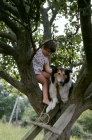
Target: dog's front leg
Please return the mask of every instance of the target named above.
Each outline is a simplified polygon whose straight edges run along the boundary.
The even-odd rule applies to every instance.
[[[52,108],[53,110],[58,102],[58,98],[54,98],[52,101]]]
[[[51,109],[52,111],[52,101],[51,101],[46,109],[46,113],[48,113]]]
[[[52,101],[51,108],[52,109],[54,109],[57,103],[58,103],[57,94],[56,84],[55,83],[51,83],[50,87],[49,88],[50,97]]]

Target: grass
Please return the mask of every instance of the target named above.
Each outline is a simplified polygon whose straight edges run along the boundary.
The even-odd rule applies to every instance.
[[[11,124],[9,126],[8,123],[2,123],[0,120],[0,140],[21,140],[22,138],[31,128],[30,126],[25,127],[17,126],[15,124],[15,126]],[[33,140],[41,140],[43,137],[43,132],[42,132]]]
[[[27,132],[30,128],[29,127],[25,128],[24,128],[20,126],[15,126],[11,124],[12,125],[8,125],[8,123],[5,123],[5,124],[0,121],[0,140],[21,140],[21,139]]]
[[[15,126],[11,124],[12,125],[8,125],[8,123],[2,123],[0,120],[0,140],[21,140],[24,135],[30,130],[28,129],[32,129],[31,128],[30,126],[24,127],[19,126]],[[33,140],[42,140],[43,136],[43,130],[41,133],[37,135],[37,137]],[[76,136],[75,137],[71,137],[71,139],[69,140],[79,140]],[[79,139],[82,140],[84,139]]]

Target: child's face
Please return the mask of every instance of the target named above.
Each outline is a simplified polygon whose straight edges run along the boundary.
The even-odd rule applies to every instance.
[[[43,47],[42,51],[45,57],[46,56],[51,56],[52,54],[52,52],[48,49],[44,49]]]

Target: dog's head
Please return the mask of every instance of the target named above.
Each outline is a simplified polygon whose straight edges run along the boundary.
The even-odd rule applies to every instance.
[[[57,68],[57,73],[54,74],[55,82],[59,85],[63,86],[67,83],[69,82],[70,78],[70,74],[72,71],[68,69],[61,68]]]

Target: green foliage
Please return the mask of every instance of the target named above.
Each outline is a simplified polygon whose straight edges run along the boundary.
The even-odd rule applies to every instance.
[[[83,128],[80,124],[76,123],[75,123],[72,128],[71,133],[72,136],[77,136],[78,138],[82,138],[86,137],[87,138],[92,139],[92,134],[88,133],[84,131],[83,132]]]
[[[52,59],[52,63],[58,66],[59,65],[63,67],[68,67],[68,68],[72,66],[74,67],[75,66],[80,62],[83,62],[85,58],[85,56],[83,48],[81,34],[79,30],[80,27],[79,22],[79,18],[77,13],[78,13],[77,3],[72,1],[71,0],[72,4],[68,2],[67,13],[65,16],[67,20],[67,23],[65,24],[64,35],[54,36],[55,40],[57,40],[58,47],[57,48],[57,52],[53,55]],[[57,27],[53,26],[55,27],[54,32],[56,28],[57,30]],[[62,26],[62,23],[61,24]]]
[[[79,118],[78,121],[79,124],[83,126],[83,130],[86,132],[88,132],[92,134],[92,111],[88,110],[83,113],[82,114]]]
[[[76,136],[81,138],[85,137],[91,139],[92,139],[92,111],[88,110],[83,113],[82,114],[78,119],[76,123],[74,124],[72,128],[71,133],[72,136]]]
[[[4,22],[0,21],[0,30],[5,32],[6,31],[7,33],[7,27],[6,27]]]
[[[6,89],[5,87],[4,89],[2,85],[0,85],[0,113],[1,111],[0,116],[1,119],[2,117],[2,120],[4,123],[8,121],[9,121],[12,111],[14,107],[15,102],[17,97],[18,92],[13,87],[8,85],[8,89],[6,84],[6,87],[5,85]],[[31,106],[28,100],[25,96],[22,95],[22,98],[20,98],[18,108],[18,120],[22,120],[22,123],[26,121],[24,120],[36,120],[38,116],[34,110]],[[13,121],[17,120],[16,119],[16,109],[13,116]],[[5,84],[4,82],[3,84]]]
[[[9,116],[13,108],[14,103],[16,98],[15,96],[9,96],[9,91],[8,93],[5,89],[4,90],[0,84],[0,113],[1,111],[0,115],[0,119],[3,115],[7,114],[7,116]]]
[[[18,116],[18,120],[21,120],[22,115],[25,109],[25,107],[28,107],[29,106],[29,102],[27,98],[24,96],[23,95],[23,94],[18,92],[16,89],[11,86],[6,84],[6,82],[3,82],[4,86],[4,89],[2,85],[0,85],[0,113],[1,111],[0,115],[0,119],[1,117],[3,121],[9,121],[12,111],[14,107],[14,105],[16,101],[17,96],[19,95],[20,100],[19,101],[18,113],[19,111]],[[16,117],[16,109],[13,116],[13,120],[15,121]]]
[[[25,110],[22,116],[22,121],[25,122],[27,120],[33,120],[33,121],[37,119],[38,117],[38,116],[32,107],[30,105],[27,107],[25,107]]]
[[[66,13],[67,12],[67,4],[66,4],[66,0],[62,0],[62,1],[61,0],[55,0],[53,1],[53,0],[51,1],[51,3],[54,6],[54,8],[56,8],[57,10],[59,10],[58,12],[60,12],[61,13],[61,11],[62,11]],[[60,8],[61,7],[61,8]],[[60,9],[60,10],[59,9]],[[61,10],[62,9],[62,10]]]
[[[82,127],[82,126],[77,123],[76,122],[72,128],[71,133],[72,136],[75,136],[80,137],[84,135],[84,133]]]
[[[57,1],[50,0],[47,5],[53,7],[53,9],[58,10],[59,15],[57,15],[56,19],[55,19],[56,21],[58,16],[59,19],[63,17],[64,15],[69,23],[65,25],[65,35],[55,36],[55,33],[58,32],[57,27],[54,22],[51,26],[52,34],[52,38],[56,39],[58,44],[57,52],[54,54],[53,54],[51,62],[56,65],[58,66],[69,67],[72,65],[75,65],[84,60],[85,54],[84,56],[84,51],[81,43],[82,39],[81,40],[81,35],[78,31],[79,27],[80,29],[79,20],[78,11],[77,2],[72,0],[68,1],[64,0],[60,1],[61,0],[55,0]],[[44,4],[45,0],[37,2],[36,1],[28,2],[26,3],[26,7],[29,13],[31,18],[32,25],[33,31],[37,26],[37,30],[32,34],[32,36],[35,46],[39,47],[43,42],[43,30],[40,29],[40,25],[42,24],[40,13],[40,6]],[[18,70],[16,64],[14,60],[11,56],[1,55],[0,56],[0,62],[2,65],[1,69],[7,71],[10,75],[16,79],[20,79]],[[1,22],[0,25],[0,29],[4,31],[7,31],[7,28],[3,22]],[[6,43],[12,46],[13,45],[12,42],[10,44],[9,40],[8,40],[4,38],[4,42],[8,42]],[[49,18],[51,18],[52,14],[52,12],[49,12],[48,15]],[[26,26],[28,26],[28,24],[26,23],[22,23]],[[77,73],[79,72],[75,72],[75,76]],[[17,24],[19,24],[18,22]],[[1,39],[3,39],[2,37]],[[62,23],[61,24],[62,26]]]
[[[79,62],[83,62],[85,58],[85,56],[83,48],[81,35],[79,30],[80,26],[79,21],[79,16],[78,12],[77,1],[69,0],[66,3],[66,0],[49,0],[49,4],[53,10],[53,11],[59,9],[58,13],[59,13],[61,17],[60,18],[64,15],[67,19],[67,23],[68,22],[65,26],[64,35],[55,36],[55,33],[57,33],[57,25],[56,27],[54,23],[51,27],[52,28],[52,35],[55,40],[57,40],[57,44],[58,44],[57,50],[55,54],[53,54],[51,62],[56,65],[59,66],[66,67],[70,67],[71,65],[76,66]],[[28,13],[27,14],[31,20],[27,20],[31,23],[32,28],[28,26],[28,23],[21,23],[21,26],[16,20],[16,26],[17,24],[20,28],[23,24],[26,29],[31,28],[32,31],[37,28],[38,30],[33,34],[32,35],[33,40],[38,48],[43,41],[43,32],[40,32],[40,29],[38,29],[42,23],[40,15],[40,7],[44,2],[44,0],[42,1],[26,1],[25,5],[27,8]],[[1,116],[4,123],[7,119],[9,119],[11,113],[16,99],[16,96],[11,96],[13,91],[14,93],[17,92],[13,90],[15,90],[12,86],[6,85],[6,90],[1,87],[0,88],[0,118]],[[84,132],[88,132],[92,133],[92,122],[91,124],[92,113],[87,116],[85,115],[80,117],[78,120],[78,124],[77,122],[73,127],[72,131],[72,135],[76,135],[79,137],[84,136],[87,134]],[[1,55],[0,56],[0,64],[3,66],[0,66],[1,69],[6,71],[14,78],[19,80],[19,75],[15,61],[11,56]],[[29,105],[27,100],[21,98],[20,103],[19,112],[19,116],[20,120],[24,121],[28,119],[34,120],[38,117],[33,108]],[[7,27],[3,22],[0,22],[0,30],[6,32],[8,32]],[[13,47],[12,44],[9,39],[3,38],[1,36],[1,41],[5,42]],[[83,14],[86,15],[88,9],[83,9]],[[49,14],[49,18],[50,20],[52,14],[50,11]],[[75,73],[76,76],[79,68],[78,68]],[[13,6],[17,5],[12,2]],[[24,27],[22,31],[26,30],[24,29]],[[13,13],[9,13],[10,15]],[[14,114],[14,118],[15,120],[15,116]]]
[[[74,35],[72,35],[71,31],[70,34],[68,30],[67,32],[67,36],[62,35],[62,36],[57,37],[58,43],[58,45],[57,50],[55,54],[54,53],[52,59],[52,63],[54,63],[56,65],[60,65],[64,67],[68,67],[72,64],[75,65],[80,62],[82,62],[84,58],[84,54],[81,44],[81,36],[80,34]]]
[[[3,70],[7,71],[7,73],[8,73],[14,78],[19,80],[19,75],[18,71],[17,66],[13,57],[8,55],[9,56],[5,55],[0,55],[0,65],[1,63],[0,69]]]

